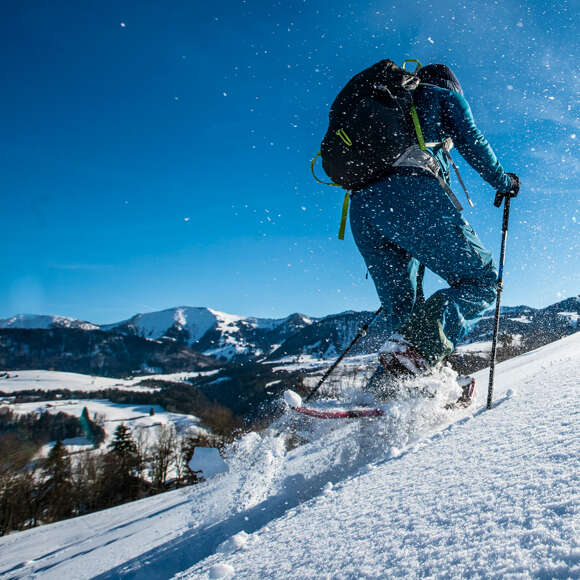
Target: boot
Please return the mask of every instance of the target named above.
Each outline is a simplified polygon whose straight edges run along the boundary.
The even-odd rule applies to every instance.
[[[380,349],[378,355],[379,360],[385,372],[395,377],[408,378],[418,377],[427,375],[431,373],[431,367],[425,357],[409,342],[400,335],[395,334],[390,337]]]

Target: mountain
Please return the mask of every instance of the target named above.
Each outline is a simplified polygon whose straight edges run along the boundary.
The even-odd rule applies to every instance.
[[[528,306],[502,307],[500,319],[500,333],[502,337],[502,344],[509,344],[508,353],[512,356],[538,347],[578,331],[578,321],[580,317],[580,297],[574,297],[541,309],[536,309]],[[337,315],[333,315],[316,320],[310,325],[299,330],[269,355],[268,360],[293,359],[308,356],[316,358],[332,358],[341,353],[350,343],[361,327],[372,319],[374,313],[349,311]],[[462,372],[470,365],[469,373],[483,367],[486,363],[491,346],[495,311],[491,309],[485,313],[451,360],[460,364]],[[383,320],[379,319],[375,325],[371,327],[364,338],[360,340],[352,351],[352,355],[369,354],[376,352],[388,334]],[[464,362],[469,360],[469,365]]]
[[[158,578],[204,579],[215,578],[577,578],[580,570],[576,528],[579,497],[577,474],[580,445],[573,414],[580,404],[580,333],[496,366],[495,406],[485,411],[485,389],[480,390],[473,408],[449,414],[427,400],[393,406],[389,417],[365,422],[300,422],[288,413],[265,434],[248,433],[223,451],[230,471],[198,485],[144,499],[96,513],[0,537],[0,576],[10,578]],[[477,374],[478,384],[486,384],[487,370]]]
[[[42,329],[65,328],[87,330],[97,330],[101,327],[92,323],[62,316],[24,314],[18,314],[13,317],[5,319],[0,319],[0,329]]]
[[[95,352],[95,356],[108,352],[113,357],[102,367],[118,373],[147,372],[147,367],[156,367],[166,372],[177,370],[195,370],[197,363],[194,353],[219,360],[223,364],[241,364],[260,361],[292,362],[308,359],[331,359],[340,354],[350,343],[362,326],[371,320],[373,313],[349,311],[320,318],[313,318],[297,313],[278,319],[247,317],[220,312],[209,308],[183,306],[156,312],[139,314],[120,322],[101,326],[64,317],[34,316],[20,316],[0,321],[0,364],[7,369],[45,367],[50,364],[54,369],[90,373],[101,366],[90,360],[88,344],[110,345]],[[580,315],[580,301],[577,296],[538,310],[525,305],[501,308],[499,360],[522,353],[578,331]],[[495,311],[488,310],[450,360],[460,372],[473,372],[488,363]],[[379,319],[352,351],[352,355],[374,354],[388,335],[383,319]],[[114,357],[123,358],[123,362],[112,363]],[[61,343],[68,334],[64,351]],[[80,340],[79,348],[75,348],[74,340]],[[132,348],[141,353],[133,356]],[[40,347],[40,335],[45,352]]]
[[[100,330],[82,330],[78,328],[56,328],[46,329],[12,328],[0,330],[0,369],[12,370],[29,369],[50,369],[104,376],[121,377],[137,374],[166,373],[214,368],[218,366],[217,361],[185,346],[169,341],[159,341],[133,336],[125,336]]]
[[[127,320],[102,327],[103,330],[157,339],[164,337],[171,338],[207,355],[224,360],[259,357],[269,353],[295,332],[311,324],[312,320],[302,314],[294,314],[282,319],[271,319],[248,317],[224,313],[208,308],[184,306],[151,313],[138,314]]]

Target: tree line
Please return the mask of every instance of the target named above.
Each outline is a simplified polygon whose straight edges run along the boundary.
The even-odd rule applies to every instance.
[[[105,449],[96,449],[70,454],[60,438],[53,446],[45,459],[30,461],[38,447],[32,440],[21,440],[16,431],[6,431],[0,434],[0,535],[93,512],[202,481],[200,473],[194,472],[187,466],[197,446],[215,445],[216,441],[192,431],[178,435],[173,424],[159,425],[154,439],[148,443],[142,430],[133,432],[122,422],[117,428],[110,444]]]

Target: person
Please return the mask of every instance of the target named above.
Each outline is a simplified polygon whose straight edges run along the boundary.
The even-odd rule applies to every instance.
[[[497,291],[497,273],[490,254],[456,206],[457,201],[449,187],[449,138],[468,163],[496,190],[515,197],[519,189],[519,180],[515,174],[506,173],[485,137],[477,127],[459,81],[450,68],[441,64],[430,64],[418,70],[420,83],[413,93],[413,99],[426,147],[425,151],[416,145],[403,154],[388,175],[351,194],[350,224],[354,239],[364,259],[379,296],[390,336],[379,352],[380,364],[371,382],[379,376],[419,376],[430,373],[465,337],[487,307],[495,300]],[[434,293],[425,302],[422,298],[422,274],[426,266],[450,285]]]

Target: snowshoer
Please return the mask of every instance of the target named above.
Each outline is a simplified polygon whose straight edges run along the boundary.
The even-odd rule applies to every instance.
[[[477,127],[461,86],[454,73],[444,64],[431,64],[416,71],[421,82],[412,95],[427,149],[414,148],[402,157],[388,174],[371,184],[352,192],[350,222],[353,235],[377,290],[391,335],[379,353],[380,365],[370,383],[383,376],[418,376],[427,373],[452,352],[496,297],[497,275],[490,252],[485,249],[475,232],[461,214],[449,190],[449,158],[444,145],[449,137],[468,163],[495,189],[515,196],[519,189],[519,180],[515,174],[505,172],[485,137]],[[425,302],[422,297],[422,272],[426,266],[446,281],[450,287],[436,292]]]

